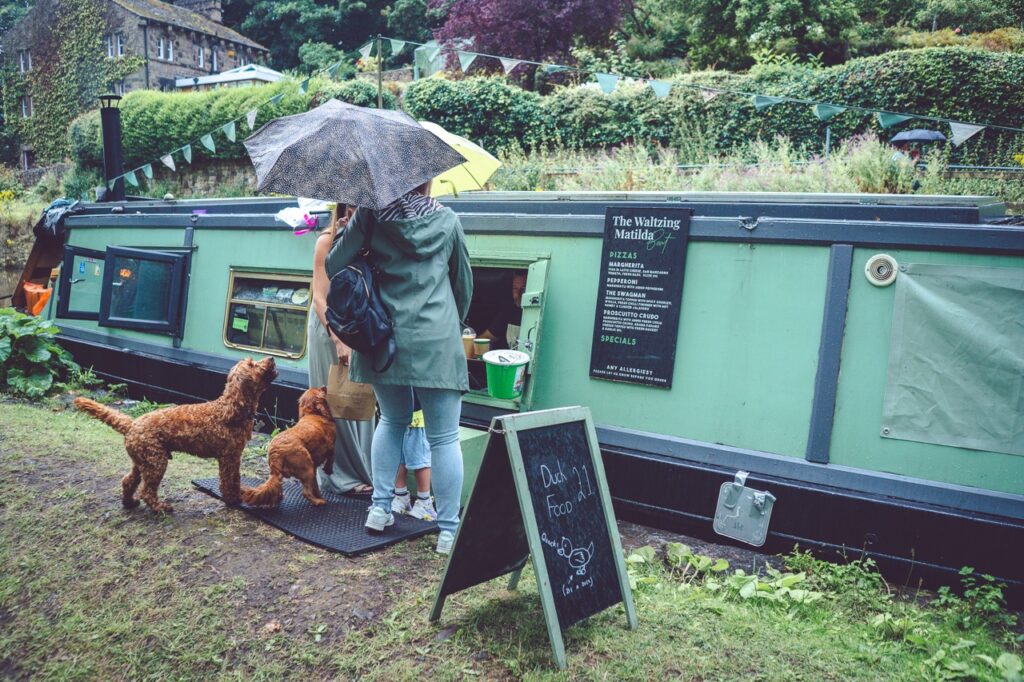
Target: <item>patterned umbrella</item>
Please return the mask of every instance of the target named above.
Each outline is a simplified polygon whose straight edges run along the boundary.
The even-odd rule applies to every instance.
[[[464,157],[410,117],[401,112],[358,107],[333,99],[308,112],[279,118],[267,123],[246,140],[245,144],[257,174],[258,190],[345,203],[380,210],[407,192],[447,170],[465,162]]]

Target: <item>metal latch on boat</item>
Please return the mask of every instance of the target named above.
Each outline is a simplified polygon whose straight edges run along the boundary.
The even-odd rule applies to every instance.
[[[713,526],[716,533],[754,546],[762,546],[765,542],[775,497],[771,492],[754,490],[745,486],[748,472],[740,471],[735,474],[734,481],[723,483],[720,489]]]

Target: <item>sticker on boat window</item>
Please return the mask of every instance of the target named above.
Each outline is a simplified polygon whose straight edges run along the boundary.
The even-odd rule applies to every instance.
[[[236,317],[232,319],[232,328],[240,331],[244,333],[248,331],[249,322],[248,318]]]

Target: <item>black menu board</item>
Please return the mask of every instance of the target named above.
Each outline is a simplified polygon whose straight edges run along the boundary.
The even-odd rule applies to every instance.
[[[601,268],[591,356],[590,377],[671,388],[675,356],[685,262],[692,210],[658,207],[609,207],[606,212]]]

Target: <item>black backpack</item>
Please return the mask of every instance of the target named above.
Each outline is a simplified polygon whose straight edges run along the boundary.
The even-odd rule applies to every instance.
[[[355,350],[369,355],[375,372],[384,372],[392,365],[396,352],[396,343],[394,337],[394,321],[382,301],[377,281],[380,273],[369,260],[370,246],[375,220],[370,211],[370,220],[361,249],[353,262],[331,277],[327,300],[326,318],[332,332],[344,343]],[[386,350],[386,360],[382,367],[378,367],[375,358]]]

